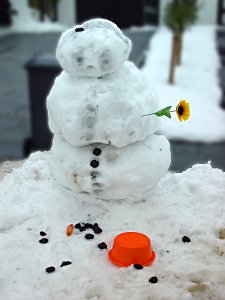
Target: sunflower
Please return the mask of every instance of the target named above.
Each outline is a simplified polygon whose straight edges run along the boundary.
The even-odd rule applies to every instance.
[[[176,108],[176,113],[178,118],[180,122],[188,120],[190,116],[190,104],[185,100],[181,100],[178,104]]]
[[[176,112],[177,115],[180,122],[188,120],[190,116],[190,104],[185,100],[181,100],[178,104],[176,108],[176,110],[171,110],[172,106],[169,106],[162,109],[156,112],[155,112],[148,114],[142,115],[141,117],[152,115],[156,115],[158,117],[166,116],[166,117],[171,119],[171,114],[172,112]]]

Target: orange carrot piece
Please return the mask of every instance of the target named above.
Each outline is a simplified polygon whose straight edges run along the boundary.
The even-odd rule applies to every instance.
[[[66,232],[67,235],[70,236],[72,235],[74,226],[75,225],[72,224],[68,225]]]

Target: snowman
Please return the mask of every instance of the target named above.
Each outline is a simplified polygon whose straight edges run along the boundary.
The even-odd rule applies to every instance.
[[[154,112],[158,110],[158,104],[143,76],[133,63],[127,61],[131,48],[131,42],[113,22],[103,19],[93,19],[68,30],[62,34],[56,52],[56,56],[63,69],[62,73],[57,77],[47,99],[47,104],[49,119],[49,126],[54,135],[51,153],[51,171],[58,182],[76,192],[87,193],[92,197],[110,200],[129,198],[140,199],[149,190],[155,186],[158,181],[168,170],[171,159],[169,142],[164,136],[155,134],[159,126],[159,120],[157,116],[153,115],[147,118],[140,117],[147,112]]]

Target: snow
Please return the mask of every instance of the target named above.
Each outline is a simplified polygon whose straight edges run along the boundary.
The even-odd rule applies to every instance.
[[[0,36],[2,36],[14,33],[32,33],[55,32],[62,32],[67,27],[56,22],[51,22],[45,15],[45,19],[44,22],[39,22],[35,14],[35,11],[30,8],[27,3],[29,1],[25,0],[12,0],[10,1],[13,11],[14,9],[17,13],[13,15],[12,16],[12,24],[10,27],[6,28],[0,28]]]
[[[217,142],[225,139],[225,112],[220,108],[220,104],[222,93],[219,83],[218,73],[220,65],[219,58],[216,47],[216,29],[212,26],[195,26],[184,35],[183,56],[183,62],[181,66],[176,68],[175,79],[175,85],[171,85],[167,84],[171,51],[172,34],[166,28],[162,28],[155,34],[150,42],[149,50],[147,54],[146,64],[143,68],[143,72],[147,79],[150,86],[154,88],[160,103],[160,108],[173,105],[174,110],[180,99],[185,99],[190,103],[191,109],[191,117],[189,121],[180,123],[174,113],[171,120],[163,117],[160,132],[166,135],[168,138],[204,142]]]
[[[49,170],[49,162],[51,153],[33,153],[23,165],[5,176],[0,183],[0,226],[1,288],[0,299],[14,300],[43,299],[94,299],[157,299],[161,300],[218,299],[225,299],[224,286],[225,282],[224,267],[225,240],[223,235],[225,228],[225,175],[221,170],[212,168],[210,164],[196,165],[182,173],[167,174],[145,198],[138,202],[129,200],[117,201],[107,201],[94,199],[83,193],[76,194],[56,183]],[[107,257],[107,252],[111,249],[114,236],[125,231],[135,231],[143,233],[150,237],[153,250],[156,254],[156,259],[152,266],[137,270],[132,267],[120,268],[111,264]],[[67,225],[75,222],[97,222],[104,231],[92,240],[84,239],[85,233],[75,230],[72,236],[68,237],[65,232]],[[41,229],[46,232],[49,242],[44,245],[39,243]],[[97,244],[103,241],[107,243],[108,251],[98,249]],[[44,269],[52,265],[56,267],[56,272],[49,274]],[[60,268],[61,262],[69,259],[73,264]],[[156,275],[159,283],[153,284],[149,283],[149,278]],[[182,236],[189,236],[191,243],[182,243]]]
[[[85,192],[94,197],[108,200],[117,199],[122,199],[130,197],[138,199],[148,190],[154,187],[157,182],[167,171],[170,165],[171,160],[170,147],[169,143],[165,137],[154,135],[146,138],[144,141],[133,143],[125,147],[119,148],[110,145],[98,144],[93,144],[83,147],[73,147],[63,139],[55,135],[53,140],[52,151],[52,158],[51,165],[52,173],[61,184],[68,187],[77,192]],[[97,156],[93,154],[94,149],[100,149],[101,154]],[[92,167],[93,162],[99,164],[96,169]]]
[[[65,71],[72,76],[77,75],[81,76],[96,77],[111,73],[117,70],[127,59],[131,49],[131,41],[123,35],[120,29],[112,22],[102,19],[93,19],[78,25],[64,32],[61,37],[56,52],[56,56],[60,64]]]
[[[170,161],[169,143],[165,137],[153,134],[157,128],[156,117],[141,118],[141,115],[157,108],[157,102],[151,91],[145,84],[141,74],[133,64],[127,62],[111,74],[105,74],[102,79],[70,75],[63,72],[57,79],[48,99],[48,106],[51,128],[55,134],[51,152],[35,152],[22,165],[5,176],[0,182],[0,281],[1,287],[0,300],[57,299],[76,300],[157,299],[162,300],[225,299],[224,289],[225,279],[224,271],[225,237],[225,173],[218,169],[213,169],[210,164],[196,165],[182,173],[166,174]],[[140,232],[150,237],[153,250],[156,254],[156,259],[151,266],[138,270],[133,267],[121,268],[115,266],[108,260],[108,251],[112,248],[113,240],[118,234],[130,231]],[[70,237],[66,235],[67,225],[80,222],[98,223],[104,232],[95,235],[93,240],[85,240],[85,234],[91,231],[81,232],[76,228]],[[99,108],[98,119],[101,125],[94,129],[93,112],[97,112]],[[204,94],[212,97],[217,90],[212,80],[212,87]],[[47,244],[40,244],[40,231],[46,232]],[[76,145],[82,134],[86,134],[86,140],[82,147]],[[101,242],[107,243],[107,250],[100,250],[97,245]],[[135,126],[135,139],[131,141],[129,132]],[[159,279],[154,285],[148,281],[153,275]],[[56,268],[55,273],[47,273],[46,268],[52,266]],[[60,267],[63,261],[72,261],[71,265]],[[183,236],[189,237],[191,241],[187,244],[182,241]],[[93,151],[95,147],[101,149],[101,153],[97,155]],[[197,95],[195,83],[193,83],[193,95]],[[95,133],[88,141],[87,133]],[[94,193],[94,186],[98,187],[98,194]],[[106,201],[98,198],[112,199],[115,201]],[[100,163],[94,166],[92,161]],[[209,81],[205,80],[203,86]]]
[[[74,146],[82,146],[94,143],[100,143],[111,144],[118,147],[123,147],[131,143],[142,140],[157,130],[159,126],[159,119],[155,115],[150,118],[141,117],[146,111],[158,109],[158,104],[150,89],[146,83],[141,72],[130,62],[126,62],[118,71],[108,74],[101,78],[79,77],[81,76],[72,77],[63,72],[57,77],[48,97],[47,103],[49,118],[49,125],[52,132],[62,137],[69,143]]]

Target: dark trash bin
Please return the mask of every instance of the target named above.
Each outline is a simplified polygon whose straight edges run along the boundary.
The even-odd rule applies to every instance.
[[[13,12],[11,8],[11,4],[10,4],[9,0],[1,0],[0,9],[0,26],[3,27],[1,26],[7,27],[5,26],[10,26],[12,22],[11,17],[11,16]]]
[[[52,134],[49,129],[48,124],[48,119],[46,105],[46,98],[54,82],[55,77],[61,72],[61,68],[58,63],[54,56],[49,54],[43,54],[35,57],[29,61],[25,66],[28,72],[29,88],[30,101],[31,121],[32,136],[24,142],[24,155],[27,156],[32,152],[38,150],[48,150],[51,146],[52,138]]]

